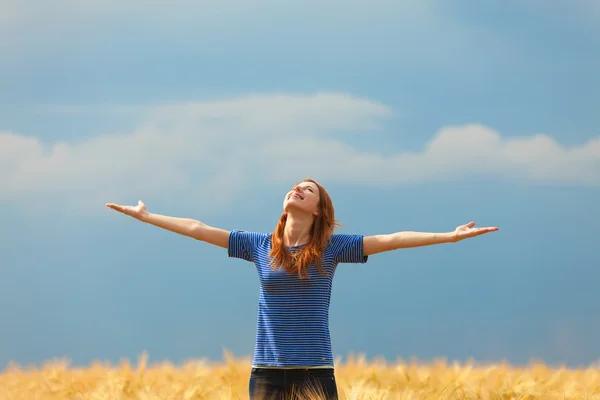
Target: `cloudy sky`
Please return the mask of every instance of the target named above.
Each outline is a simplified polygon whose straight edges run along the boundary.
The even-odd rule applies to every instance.
[[[472,1],[388,0],[281,3],[269,0],[205,2],[137,2],[52,0],[38,3],[0,0],[0,295],[1,306],[0,362],[35,363],[62,356],[79,365],[100,360],[134,359],[147,350],[151,360],[220,359],[224,348],[242,357],[253,353],[258,279],[253,265],[228,258],[222,250],[133,221],[104,207],[105,202],[133,204],[143,198],[151,212],[195,218],[226,229],[271,231],[280,213],[283,196],[294,182],[310,176],[329,189],[345,232],[371,234],[409,230],[446,232],[468,221],[501,227],[499,232],[457,244],[374,255],[366,265],[341,265],[335,276],[330,321],[336,355],[358,353],[389,358],[505,360],[519,364],[535,359],[551,363],[588,364],[600,357],[598,225],[600,194],[600,50],[600,8],[594,0],[511,1],[474,8]]]

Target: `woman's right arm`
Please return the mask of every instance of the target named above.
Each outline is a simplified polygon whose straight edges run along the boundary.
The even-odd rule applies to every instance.
[[[109,208],[130,216],[139,220],[142,222],[150,224],[172,232],[212,244],[227,249],[228,247],[229,235],[229,231],[207,225],[200,221],[194,219],[174,217],[157,214],[149,213],[146,208],[145,204],[140,200],[137,206],[123,206],[110,203],[106,204]]]
[[[209,226],[200,221],[187,218],[180,218],[150,213],[141,221],[159,227],[169,231],[222,247],[226,249],[228,248],[229,231]]]

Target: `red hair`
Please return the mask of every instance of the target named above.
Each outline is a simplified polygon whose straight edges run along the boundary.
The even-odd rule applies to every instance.
[[[325,188],[315,181],[311,179],[306,179],[302,182],[312,182],[318,187],[319,193],[318,213],[310,230],[310,238],[308,243],[300,250],[296,254],[292,254],[285,246],[283,242],[283,238],[287,217],[287,213],[283,212],[271,237],[271,250],[270,252],[272,269],[274,270],[280,267],[289,273],[297,273],[302,280],[304,276],[309,277],[307,270],[314,264],[322,275],[326,275],[321,266],[323,253],[335,228],[340,225],[335,219],[335,215],[333,203]]]

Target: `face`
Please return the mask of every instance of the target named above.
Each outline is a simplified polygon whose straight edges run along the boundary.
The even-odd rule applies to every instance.
[[[292,188],[292,190],[286,194],[283,205],[284,211],[289,212],[293,210],[309,213],[316,215],[318,214],[319,196],[319,190],[316,184],[312,182],[300,182]]]

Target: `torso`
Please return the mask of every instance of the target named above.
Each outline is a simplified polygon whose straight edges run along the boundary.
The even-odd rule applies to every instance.
[[[308,272],[311,279],[300,279],[297,274],[291,274],[281,269],[273,270],[269,264],[270,236],[266,236],[256,255],[255,262],[260,282],[260,288],[256,344],[253,364],[257,366],[296,367],[333,367],[333,362],[329,326],[329,310],[332,282],[336,267],[330,254],[326,250],[322,265],[323,269],[329,276],[322,276],[314,265]],[[289,247],[292,252],[300,250],[301,246]]]
[[[334,235],[330,244],[326,247],[321,266],[327,275],[323,277],[314,265],[308,270],[309,278],[300,279],[297,274],[291,274],[281,269],[272,270],[269,254],[271,247],[270,234],[249,232],[238,233],[234,232],[229,247],[230,256],[245,259],[254,263],[258,272],[260,284],[256,338],[252,367],[261,368],[333,368],[334,364],[329,327],[329,310],[333,278],[339,262],[366,262],[366,257],[362,258],[362,237],[350,235]],[[302,246],[288,247],[293,252],[298,251]]]

